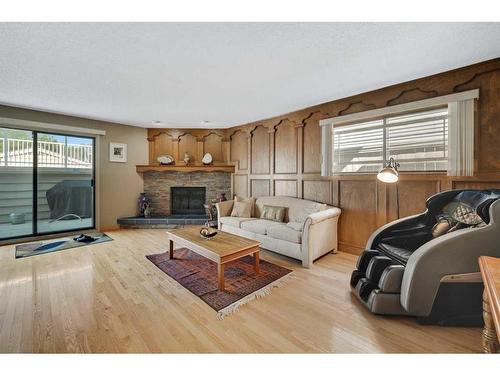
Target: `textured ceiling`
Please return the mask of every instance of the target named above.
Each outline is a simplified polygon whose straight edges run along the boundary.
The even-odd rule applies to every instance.
[[[270,117],[324,102],[451,69],[500,56],[500,23],[287,23],[283,24],[273,23],[58,23],[47,24],[27,23],[0,23],[0,103],[152,128],[152,121],[162,121],[161,127],[226,127]]]

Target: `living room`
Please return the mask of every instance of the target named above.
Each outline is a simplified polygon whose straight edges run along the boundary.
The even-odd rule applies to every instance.
[[[499,364],[482,353],[499,352],[500,308],[500,167],[498,145],[500,138],[500,22],[444,18],[438,22],[383,22],[364,16],[363,22],[281,22],[96,22],[91,16],[77,20],[65,14],[57,20],[4,19],[0,27],[0,353],[192,353],[192,365],[203,371],[203,360],[193,353],[330,353],[477,354],[457,372]],[[322,364],[330,366],[338,358],[346,370],[353,357],[327,356]],[[237,356],[237,366],[253,360]],[[432,366],[428,356],[418,365]],[[88,361],[77,356],[75,366]],[[407,19],[396,13],[391,21]],[[146,17],[137,21],[166,21]],[[250,357],[265,364],[265,357]],[[221,21],[201,17],[195,21]],[[134,21],[125,15],[118,21]],[[139,355],[138,366],[147,358]]]

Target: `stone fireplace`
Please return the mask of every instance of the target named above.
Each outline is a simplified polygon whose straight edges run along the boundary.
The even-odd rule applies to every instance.
[[[231,173],[225,172],[204,172],[200,171],[194,172],[162,171],[151,171],[143,173],[144,185],[144,191],[146,195],[151,201],[152,216],[168,216],[181,213],[175,210],[187,210],[184,214],[188,214],[195,215],[204,214],[203,203],[209,203],[213,200],[217,200],[223,192],[229,200],[231,196]],[[194,212],[193,210],[199,210],[199,204],[202,200],[201,211]],[[200,195],[201,188],[204,188],[204,198]],[[177,196],[180,202],[185,201],[182,203],[178,203]],[[183,190],[177,188],[188,188]],[[189,209],[193,212],[188,213]],[[194,205],[196,208],[190,207]]]

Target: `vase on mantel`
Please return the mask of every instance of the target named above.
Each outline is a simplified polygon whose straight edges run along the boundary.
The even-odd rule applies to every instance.
[[[221,193],[219,198],[219,202],[227,201],[226,194],[227,193]]]

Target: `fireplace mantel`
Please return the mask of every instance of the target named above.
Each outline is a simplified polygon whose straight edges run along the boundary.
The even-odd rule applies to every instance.
[[[205,165],[201,164],[199,165],[137,165],[135,170],[139,173],[150,172],[208,172],[220,172],[235,173],[235,166],[226,164],[222,165]]]

